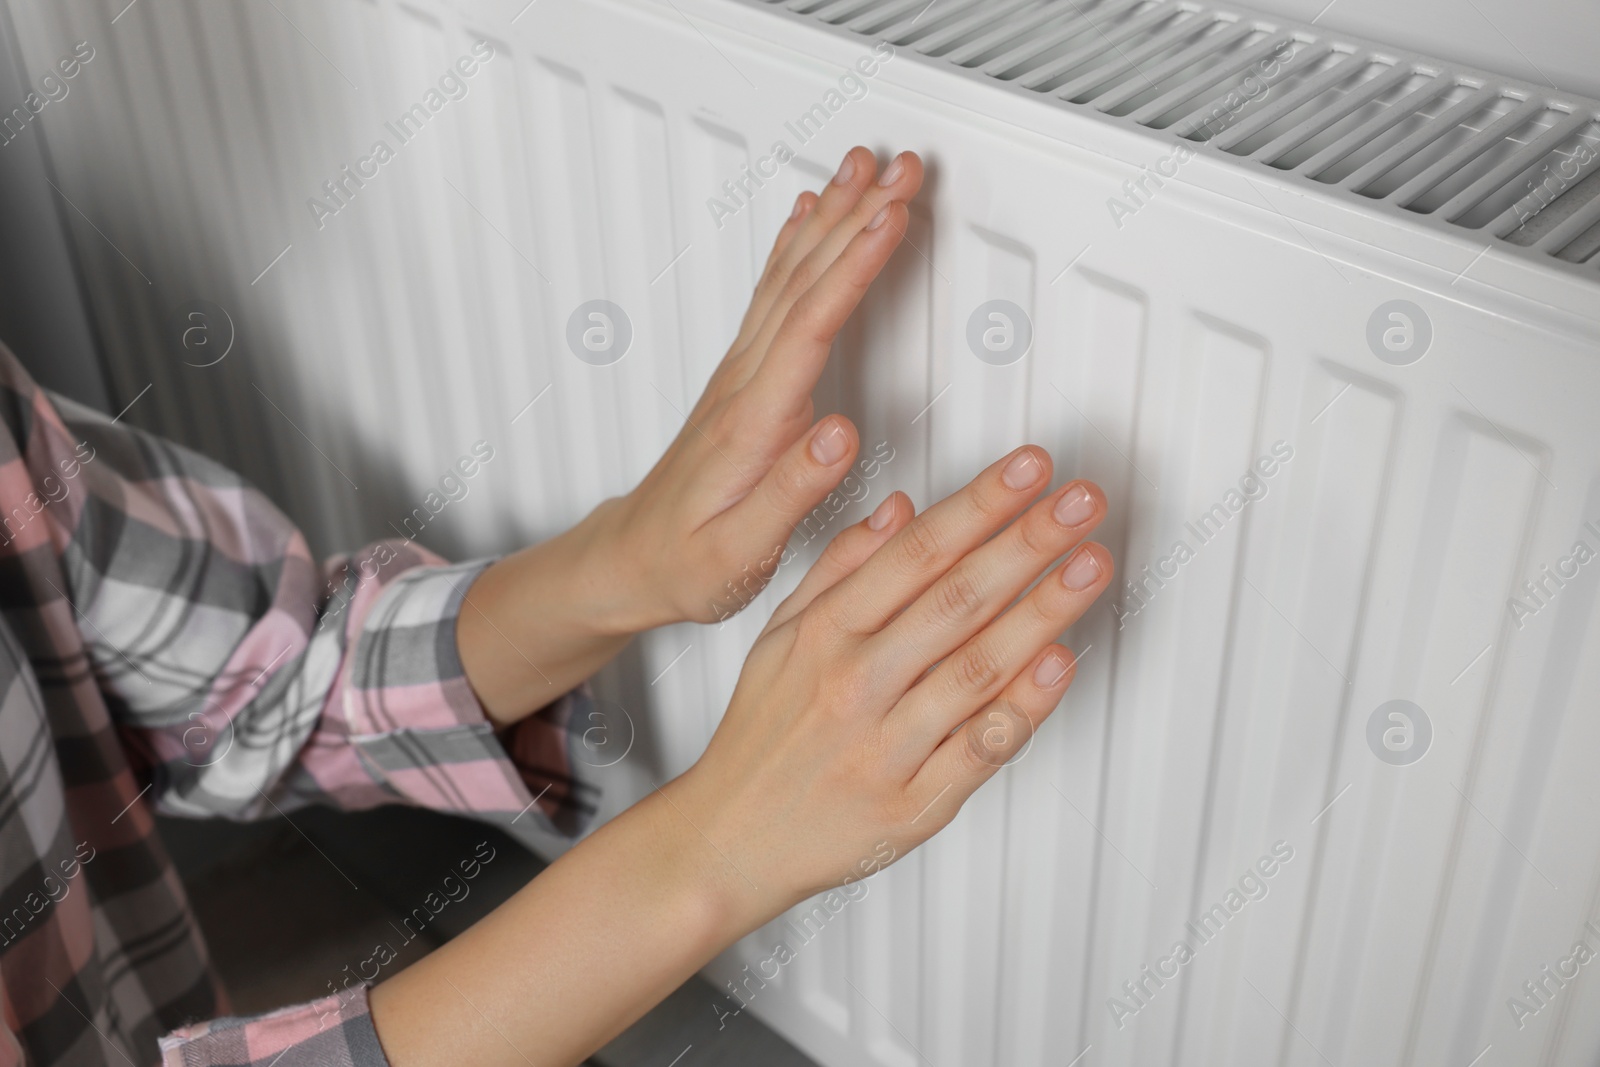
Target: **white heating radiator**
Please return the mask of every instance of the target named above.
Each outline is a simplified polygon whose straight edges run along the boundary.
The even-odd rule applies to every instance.
[[[843,339],[817,396],[895,456],[835,529],[902,487],[923,507],[1025,440],[1048,447],[1062,476],[1097,479],[1112,503],[1104,538],[1131,579],[1068,635],[1085,659],[1063,709],[942,836],[871,883],[750,1000],[750,1009],[828,1067],[1592,1064],[1600,1054],[1600,978],[1572,952],[1600,911],[1600,602],[1600,248],[1597,104],[1231,7],[1147,0],[505,0],[499,3],[380,0],[8,0],[32,75],[88,42],[95,54],[20,136],[47,136],[53,179],[120,409],[245,470],[287,506],[322,551],[393,533],[461,454],[488,440],[496,457],[420,539],[455,557],[502,550],[554,532],[637,480],[668,441],[730,339],[768,243],[799,189],[820,186],[851,143],[921,152],[930,171],[906,244]],[[638,727],[630,757],[605,772],[612,812],[701,751],[764,615],[802,571],[794,564],[754,608],[724,628],[683,626],[645,636],[598,684]],[[567,349],[568,315],[600,297],[626,310],[634,341],[620,362],[595,367]],[[1021,359],[974,353],[968,320],[991,299],[1021,308],[1033,342]],[[391,126],[482,40],[493,53],[409,136]],[[778,927],[750,939],[710,969],[719,984],[771,955]],[[1229,920],[1207,938],[1190,926],[1220,902]],[[841,82],[882,41],[893,57]],[[370,177],[330,197],[347,164]]]

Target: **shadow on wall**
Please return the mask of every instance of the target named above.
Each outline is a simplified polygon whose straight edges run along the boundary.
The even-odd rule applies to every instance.
[[[96,352],[96,346],[60,215],[61,204],[45,180],[48,164],[45,142],[39,131],[30,129],[0,143],[0,294],[0,341],[12,349],[40,384],[91,407],[107,411],[109,402]],[[21,54],[8,8],[0,3],[0,98],[8,109],[13,101],[23,101],[32,88],[19,59]]]

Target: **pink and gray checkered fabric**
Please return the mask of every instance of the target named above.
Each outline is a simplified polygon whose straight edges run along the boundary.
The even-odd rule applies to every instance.
[[[301,534],[277,508],[235,474],[191,452],[46,392],[0,347],[0,1005],[0,1065],[377,1065],[385,1062],[361,992],[251,1018],[214,1018],[228,1009],[177,875],[155,831],[153,812],[244,821],[315,803],[353,809],[397,802],[456,812],[504,825],[533,805],[548,827],[575,836],[596,811],[599,793],[573,777],[572,746],[585,719],[586,690],[569,693],[507,734],[496,734],[470,688],[456,653],[455,625],[465,590],[486,562],[448,566],[414,543],[388,540],[317,566]]]

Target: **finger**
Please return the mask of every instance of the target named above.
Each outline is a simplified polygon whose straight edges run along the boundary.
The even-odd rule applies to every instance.
[[[931,834],[950,822],[968,797],[1006,763],[1023,752],[1039,726],[1054,711],[1075,675],[1076,661],[1071,651],[1054,643],[1036,655],[995,700],[963,722],[958,730],[941,739],[907,786],[920,813],[913,820],[919,834]]]
[[[793,591],[778,607],[764,629],[763,633],[779,627],[804,610],[821,594],[852,573],[914,516],[914,508],[908,496],[896,491],[879,504],[869,517],[848,527],[833,538]]]
[[[819,202],[819,195],[808,190],[800,193],[793,205],[790,215],[778,232],[749,306],[742,321],[739,334],[729,351],[737,352],[746,346],[759,328],[783,280],[775,274],[783,254],[793,243],[794,239]]]
[[[957,562],[1011,520],[1049,482],[1050,456],[1035,446],[1023,446],[990,466],[962,489],[929,508],[900,531],[849,578],[819,598],[816,607],[826,613],[831,624],[848,633],[863,634],[880,631],[891,617],[920,595]]]
[[[766,353],[790,309],[828,270],[858,234],[873,225],[888,204],[909,202],[921,187],[923,168],[920,158],[914,152],[904,152],[893,159],[874,183],[870,172],[852,177],[852,183],[859,182],[858,197],[833,227],[825,232],[803,230],[787,248],[773,277],[785,279],[777,290],[766,315],[751,343],[752,354]],[[903,238],[906,222],[898,221],[895,228]],[[808,249],[807,242],[814,232],[818,238]]]
[[[769,577],[793,532],[833,490],[849,471],[859,447],[859,436],[849,419],[841,415],[829,415],[789,445],[750,492],[715,519],[718,537],[731,553],[731,558],[765,563],[769,569],[758,577],[762,585]]]
[[[768,257],[763,266],[762,277],[764,281],[771,275],[786,250],[792,245],[794,237],[799,233],[806,219],[819,200],[819,195],[807,189],[798,194],[788,217],[780,228]]]
[[[892,728],[907,738],[909,751],[925,751],[974,711],[994,699],[1040,650],[1078,620],[1110,583],[1114,569],[1109,552],[1102,546],[1088,542],[1075,551],[1062,566],[1048,574],[1019,602],[954,651],[909,691],[891,714]]]
[[[808,402],[839,330],[853,312],[902,239],[909,214],[905,205],[894,201],[884,208],[879,222],[857,233],[815,284],[794,302],[749,382],[750,402],[756,411],[782,417]],[[762,348],[758,339],[751,351]]]
[[[862,196],[862,179],[870,186],[876,175],[876,160],[871,151],[856,145],[845,154],[834,176],[820,194],[801,194],[815,197],[812,206],[795,225],[793,237],[785,243],[784,252],[771,258],[769,266],[755,292],[745,318],[749,333],[742,328],[736,347],[742,349],[749,346],[796,267],[824,236],[846,217]]]
[[[936,661],[942,660],[994,619],[1047,568],[1094,529],[1105,515],[1105,496],[1092,482],[1074,481],[1041,499],[1002,532],[961,559],[884,630],[868,639],[864,651],[894,684],[909,686]]]

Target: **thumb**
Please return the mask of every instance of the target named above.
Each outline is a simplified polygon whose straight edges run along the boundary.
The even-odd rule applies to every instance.
[[[859,435],[850,420],[839,414],[824,417],[781,454],[751,492],[716,520],[724,527],[721,539],[733,559],[772,560],[798,529],[814,538],[830,523],[835,509],[820,507],[850,470],[859,448]],[[761,576],[762,585],[771,577],[771,570]]]

